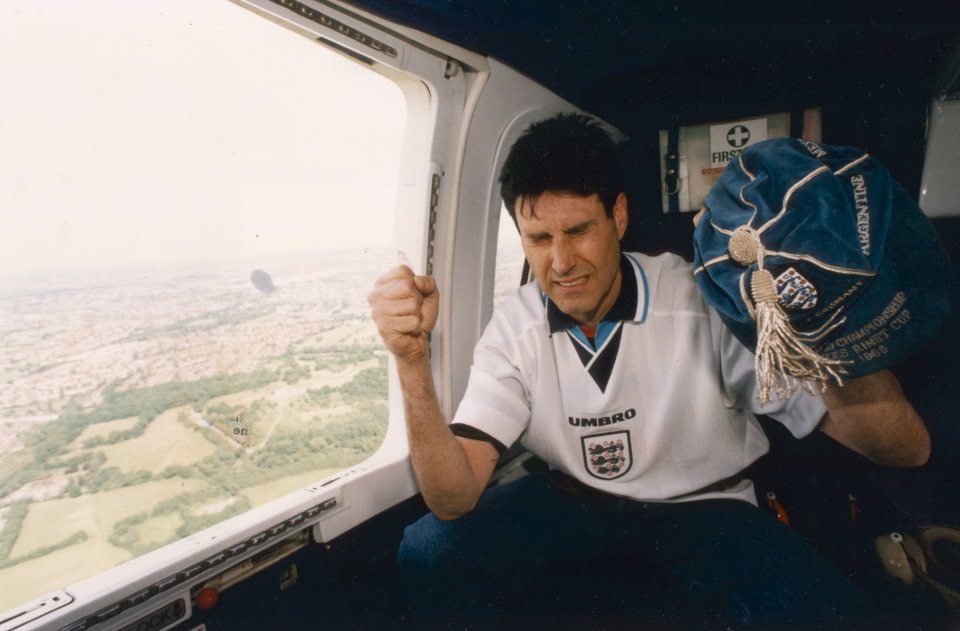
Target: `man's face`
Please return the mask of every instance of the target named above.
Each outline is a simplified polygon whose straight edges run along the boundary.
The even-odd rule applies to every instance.
[[[598,194],[583,196],[560,192],[546,192],[533,200],[536,216],[532,215],[528,199],[522,198],[517,201],[516,217],[525,254],[538,283],[559,309],[582,324],[596,325],[613,305],[620,292],[620,269],[619,244],[627,225],[627,201],[621,193],[614,204],[613,217],[607,217]]]

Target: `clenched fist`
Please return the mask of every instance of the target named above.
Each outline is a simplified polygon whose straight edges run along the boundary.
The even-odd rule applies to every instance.
[[[372,312],[372,317],[387,348],[401,362],[415,362],[428,357],[428,336],[434,327],[438,318],[439,296],[435,279],[430,276],[418,276],[406,265],[400,265],[388,271],[378,279],[368,297]]]

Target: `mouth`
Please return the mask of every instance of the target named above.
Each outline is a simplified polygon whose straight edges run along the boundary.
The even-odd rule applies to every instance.
[[[584,286],[588,280],[586,276],[582,276],[574,279],[564,280],[553,280],[554,285],[562,289],[575,289]]]

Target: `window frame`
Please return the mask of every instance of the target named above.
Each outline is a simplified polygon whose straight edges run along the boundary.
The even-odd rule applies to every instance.
[[[0,623],[21,629],[64,627],[73,630],[106,625],[113,628],[134,622],[146,613],[179,602],[183,621],[191,615],[192,593],[212,581],[227,586],[269,566],[274,560],[312,542],[326,542],[418,492],[409,464],[402,405],[391,358],[388,430],[382,444],[374,454],[360,463],[196,533],[7,611]],[[401,89],[406,105],[406,124],[395,205],[394,247],[405,252],[418,272],[443,263],[436,233],[447,225],[436,220],[440,207],[453,205],[452,188],[443,181],[455,172],[468,84],[477,76],[445,54],[433,51],[401,34],[402,28],[388,31],[374,24],[372,18],[330,2],[283,0],[229,0],[288,29],[341,53],[393,81]],[[432,340],[435,356],[442,356],[443,332],[441,323]],[[483,59],[455,48],[449,51],[482,67]],[[442,362],[435,362],[435,380],[441,384]]]

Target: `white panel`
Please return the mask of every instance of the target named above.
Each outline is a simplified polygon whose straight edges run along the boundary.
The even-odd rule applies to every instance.
[[[455,247],[452,242],[454,262],[449,269],[453,296],[450,339],[451,350],[447,367],[451,371],[450,384],[444,398],[444,407],[450,412],[454,411],[465,389],[475,343],[491,314],[500,208],[498,177],[506,152],[527,125],[536,120],[563,111],[575,111],[573,106],[548,90],[506,66],[490,59],[490,74],[471,121],[464,151],[464,161],[456,212]]]
[[[926,152],[922,177],[919,204],[929,217],[960,216],[960,135],[960,100],[948,101],[933,100],[931,107]]]

